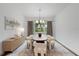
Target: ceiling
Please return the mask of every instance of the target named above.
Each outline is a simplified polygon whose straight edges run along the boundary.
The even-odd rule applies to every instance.
[[[5,4],[0,4],[0,12],[4,12],[5,15],[9,14],[13,15],[11,14],[20,14],[24,16],[34,17],[38,17],[39,15],[39,11],[37,10],[41,9],[40,16],[43,17],[52,17],[58,14],[59,13],[70,4],[66,3],[15,3],[17,4],[13,3],[14,4],[10,3],[9,4],[5,3],[7,4],[3,3]]]

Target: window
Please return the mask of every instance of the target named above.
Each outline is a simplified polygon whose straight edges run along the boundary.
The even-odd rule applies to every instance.
[[[43,33],[47,33],[47,21],[45,20],[34,20],[33,24],[34,22],[34,33],[39,33],[39,32]]]

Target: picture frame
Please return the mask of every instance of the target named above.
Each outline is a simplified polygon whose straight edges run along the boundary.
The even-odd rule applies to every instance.
[[[10,17],[6,17],[5,15],[4,20],[4,29],[7,30],[13,30],[21,24],[16,20],[17,19]]]

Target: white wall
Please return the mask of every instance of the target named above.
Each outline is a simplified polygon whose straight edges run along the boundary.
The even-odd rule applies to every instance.
[[[13,37],[16,33],[17,35],[17,31],[15,30],[5,30],[4,25],[4,17],[0,17],[0,55],[4,54],[3,53],[2,48],[2,41],[8,39],[6,38]]]
[[[62,43],[73,51],[79,55],[79,4],[71,4],[66,8],[65,8],[61,13],[57,15],[55,19],[56,19],[56,39]]]
[[[5,30],[4,25],[4,16],[16,18],[19,22],[21,25],[22,28],[23,26],[23,18],[21,14],[22,13],[17,10],[17,12],[14,7],[14,9],[9,6],[5,5],[1,5],[0,3],[0,55],[4,54],[3,53],[2,48],[2,41],[5,40],[10,37],[15,35],[16,34],[17,34],[16,30]]]
[[[15,30],[11,31],[13,30],[5,30],[4,25],[4,18],[2,17],[0,17],[0,55],[3,53],[2,48],[2,41],[8,38],[9,37],[14,35],[15,34]]]

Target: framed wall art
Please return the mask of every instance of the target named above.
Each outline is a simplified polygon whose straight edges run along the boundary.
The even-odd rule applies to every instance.
[[[14,28],[20,25],[20,24],[15,18],[11,17],[6,17],[5,15],[4,20],[4,26],[5,30],[9,29],[7,30],[11,30],[16,29]]]

